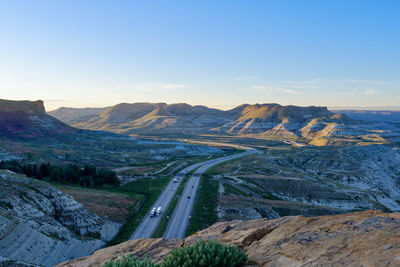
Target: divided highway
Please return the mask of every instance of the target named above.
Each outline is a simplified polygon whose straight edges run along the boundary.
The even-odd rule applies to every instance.
[[[185,237],[186,230],[190,219],[189,216],[191,215],[193,208],[198,187],[200,183],[200,179],[202,175],[206,170],[215,165],[227,161],[241,157],[254,153],[257,151],[252,149],[242,153],[225,157],[212,160],[205,162],[196,170],[186,184],[181,198],[179,200],[172,214],[165,231],[163,237],[168,239],[172,239],[177,238],[181,239]],[[206,188],[203,190],[207,190]]]
[[[197,188],[200,181],[201,174],[209,168],[215,165],[226,161],[245,156],[252,153],[255,153],[256,150],[249,150],[242,153],[202,162],[197,163],[187,167],[176,175],[162,192],[157,200],[151,208],[162,206],[162,212],[164,212],[168,206],[183,179],[182,178],[189,172],[197,168],[198,168],[186,184],[183,194],[178,203],[169,221],[166,232],[164,233],[164,237],[169,238],[179,238],[185,234],[191,212],[192,211]],[[130,239],[151,238],[161,219],[162,216],[150,217],[150,209],[145,217],[130,238]],[[178,182],[174,182],[175,178],[179,180]],[[190,200],[186,197],[190,195]]]
[[[180,172],[170,181],[151,208],[156,207],[162,207],[162,212],[166,210],[166,209],[173,197],[178,188],[179,185],[182,181],[184,176],[189,172],[204,164],[204,162],[201,162],[191,165]],[[145,216],[140,224],[130,238],[130,240],[142,238],[151,238],[161,219],[161,216],[157,216],[153,217],[150,216],[150,209]],[[174,182],[175,179],[178,179],[178,182]]]

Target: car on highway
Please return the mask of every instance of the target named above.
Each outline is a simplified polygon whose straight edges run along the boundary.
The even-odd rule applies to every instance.
[[[156,210],[155,214],[157,215],[155,216],[160,216],[162,208],[160,205]]]
[[[189,196],[186,198],[190,199],[192,197]]]
[[[155,207],[151,209],[153,210],[150,211],[150,217],[154,217],[156,213],[156,208]]]

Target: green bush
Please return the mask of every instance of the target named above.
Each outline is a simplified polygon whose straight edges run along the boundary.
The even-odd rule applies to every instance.
[[[223,245],[217,242],[207,241],[209,242],[201,241],[194,245],[185,247],[172,251],[170,256],[166,257],[160,267],[198,267],[202,266],[213,267],[239,267],[244,265],[247,260],[247,255],[236,246],[230,245]]]
[[[107,262],[101,267],[241,267],[247,262],[247,255],[236,246],[230,245],[223,245],[217,242],[211,241],[206,242],[204,241],[199,241],[194,245],[181,248],[172,251],[171,255],[167,256],[161,264],[153,264],[149,258],[140,259],[142,258],[127,256],[123,256],[121,260]]]
[[[121,260],[111,261],[105,263],[102,267],[154,267],[158,266],[151,262],[152,261],[148,258],[144,258],[144,259],[136,257],[137,256],[132,257],[129,255],[127,256],[123,255]]]

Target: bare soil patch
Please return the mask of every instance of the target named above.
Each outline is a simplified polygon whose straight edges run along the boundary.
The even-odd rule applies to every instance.
[[[68,186],[61,186],[60,189],[61,190],[74,198],[78,202],[84,205],[87,209],[101,217],[105,217],[106,216],[110,219],[116,221],[124,221],[129,212],[130,207],[135,207],[140,201],[140,199],[136,199],[123,194],[113,193],[101,190],[81,188],[74,187]]]

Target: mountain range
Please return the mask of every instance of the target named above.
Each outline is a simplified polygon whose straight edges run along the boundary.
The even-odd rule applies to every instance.
[[[209,108],[205,106],[192,106],[184,103],[178,104],[152,103],[134,103],[132,104],[122,103],[111,107],[100,109],[87,109],[61,108],[47,113],[67,123],[76,127],[92,129],[109,129],[118,130],[127,133],[131,133],[139,129],[143,129],[150,130],[155,129],[166,132],[179,130],[183,132],[209,132],[211,131],[233,133],[258,133],[267,131],[272,129],[277,125],[288,123],[306,123],[315,117],[329,119],[335,115],[323,107],[310,107],[282,106],[278,104],[258,104],[252,105],[244,104],[227,111]]]
[[[324,145],[333,143],[360,142],[381,142],[397,140],[400,135],[400,130],[397,125],[364,121],[353,119],[345,114],[331,112],[325,107],[318,107],[314,106],[304,107],[290,105],[284,106],[277,104],[244,104],[230,110],[220,110],[198,105],[194,106],[183,103],[177,104],[155,103],[122,103],[111,107],[91,109],[71,108],[61,108],[47,113],[74,127],[95,130],[105,130],[125,134],[152,134],[156,135],[165,134],[219,134],[237,136],[247,136],[270,139],[300,140],[316,145]]]
[[[172,157],[182,156],[207,155],[221,152],[221,150],[204,145],[195,145],[182,142],[170,141],[146,141],[108,131],[95,131],[75,128],[73,123],[67,124],[45,112],[43,101],[20,101],[0,100],[0,160],[21,159],[41,162],[46,161],[55,164],[75,163],[80,164],[94,164],[102,166],[124,166],[132,163],[162,161]],[[99,109],[84,109],[78,119],[84,121],[89,117],[102,111]],[[118,114],[130,116],[122,111],[112,116],[118,118]],[[72,114],[65,113],[64,119]]]
[[[36,138],[40,137],[55,138],[62,138],[71,133],[80,133],[79,129],[100,130],[129,135],[168,135],[176,137],[183,137],[189,135],[220,135],[238,137],[248,137],[260,139],[273,139],[293,141],[315,145],[344,144],[387,143],[400,141],[400,124],[392,121],[369,121],[351,118],[346,114],[330,112],[326,107],[311,106],[307,107],[291,106],[284,106],[277,104],[244,104],[227,111],[200,106],[194,106],[183,103],[177,104],[155,103],[122,103],[114,106],[101,108],[62,108],[46,113],[42,101],[22,101],[0,100],[0,136],[15,138]]]

